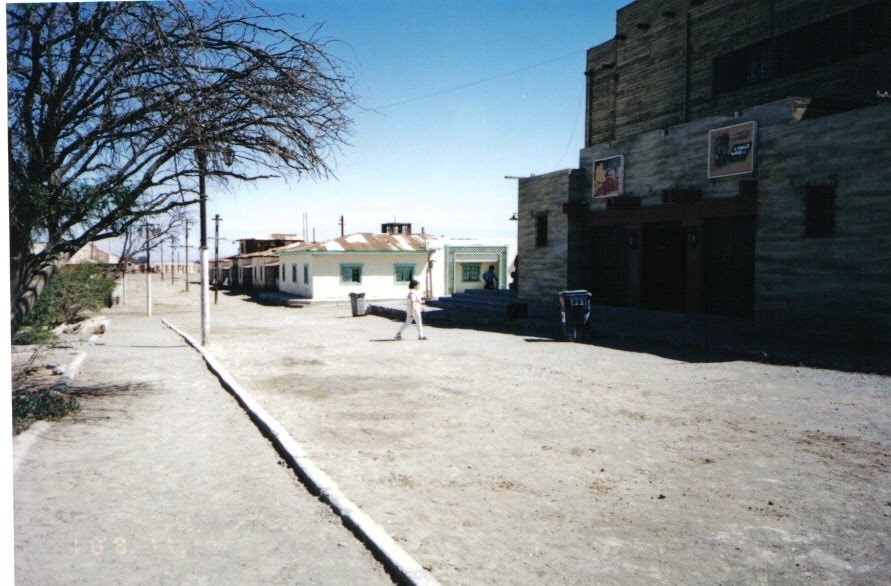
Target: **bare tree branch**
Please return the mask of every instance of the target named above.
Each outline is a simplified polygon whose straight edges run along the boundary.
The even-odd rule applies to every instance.
[[[212,180],[254,180],[276,176],[328,176],[334,156],[349,136],[352,122],[346,111],[356,102],[347,65],[333,57],[317,27],[298,32],[294,17],[270,14],[250,3],[172,0],[165,2],[126,2],[7,4],[7,29],[9,172],[13,332],[29,309],[29,302],[19,303],[25,290],[40,292],[31,277],[53,271],[48,266],[100,236],[119,235],[144,218],[197,202],[199,170],[195,153],[207,157],[206,175]],[[36,256],[31,250],[36,239],[46,240],[44,251]]]

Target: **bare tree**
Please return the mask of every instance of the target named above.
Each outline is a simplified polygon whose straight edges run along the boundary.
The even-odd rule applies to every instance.
[[[168,2],[126,2],[7,4],[7,25],[11,304],[13,332],[33,306],[46,281],[68,257],[88,242],[122,234],[142,219],[197,202],[200,173],[213,180],[253,180],[274,176],[328,176],[332,157],[348,137],[352,122],[346,110],[355,102],[349,69],[330,52],[332,41],[319,38],[318,26],[297,32],[295,16],[269,14],[251,3],[172,0]],[[41,252],[33,252],[36,240],[47,243]]]

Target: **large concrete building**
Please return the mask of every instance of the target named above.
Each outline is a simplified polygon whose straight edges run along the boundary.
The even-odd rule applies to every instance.
[[[804,336],[839,336],[871,349],[891,343],[891,98],[891,2],[860,0],[638,0],[617,11],[616,37],[587,51],[586,137],[578,167],[519,180],[519,295],[544,308],[554,307],[560,289],[588,289],[595,304],[654,310],[734,316],[767,333],[796,332]]]

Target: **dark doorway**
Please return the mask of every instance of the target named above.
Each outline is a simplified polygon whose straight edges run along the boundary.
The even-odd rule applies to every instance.
[[[683,311],[686,305],[686,232],[681,222],[645,223],[643,229],[641,248],[641,306],[648,309]]]
[[[755,218],[751,216],[715,218],[706,219],[703,226],[704,282],[703,299],[704,309],[707,313],[738,316],[749,316],[753,315],[754,295],[755,240]]]
[[[590,233],[588,254],[590,271],[588,289],[592,294],[592,303],[604,305],[621,306],[627,306],[629,302],[629,261],[628,234],[625,226],[621,225],[592,228]]]

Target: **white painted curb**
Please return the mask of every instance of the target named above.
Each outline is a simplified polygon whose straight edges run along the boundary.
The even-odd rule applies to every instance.
[[[240,403],[263,433],[267,435],[289,461],[303,481],[325,502],[341,517],[345,525],[358,536],[402,584],[422,586],[439,586],[439,582],[390,537],[384,530],[347,497],[328,476],[309,459],[301,446],[228,372],[205,348],[187,334],[162,318],[162,322],[179,335],[202,355],[209,368]]]
[[[65,367],[63,376],[52,386],[52,390],[65,391],[73,382],[79,372],[79,370],[87,356],[86,352],[79,352],[69,365]]]

